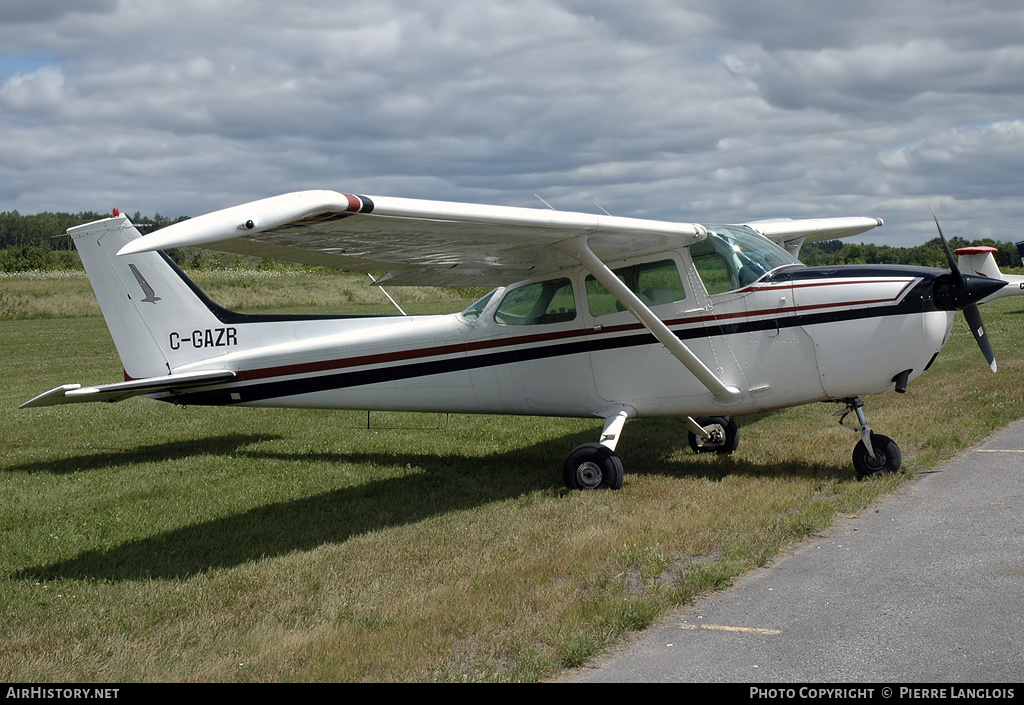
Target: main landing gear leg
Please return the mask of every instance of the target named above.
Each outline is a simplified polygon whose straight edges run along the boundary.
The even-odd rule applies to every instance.
[[[863,402],[859,397],[845,400],[846,409],[836,413],[842,426],[859,433],[861,438],[853,450],[853,463],[859,479],[872,476],[897,472],[901,468],[902,456],[898,445],[890,438],[873,432],[867,422],[863,409]],[[845,417],[855,411],[860,425],[856,426],[844,422]]]
[[[600,443],[584,443],[573,450],[569,455],[563,467],[563,478],[566,486],[570,489],[621,489],[624,473],[620,458],[614,451],[626,419],[633,414],[633,410],[623,407],[619,407],[598,415],[606,417]]]

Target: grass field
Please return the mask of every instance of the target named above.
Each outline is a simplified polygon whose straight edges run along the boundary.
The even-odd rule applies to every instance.
[[[0,393],[0,611],[0,677],[7,682],[536,680],[584,662],[629,631],[645,627],[673,606],[728,585],[733,578],[829,524],[837,512],[855,513],[914,474],[931,467],[1024,414],[1024,299],[1010,297],[982,307],[1001,370],[991,375],[961,320],[932,370],[911,384],[906,394],[867,398],[867,416],[875,429],[901,442],[905,473],[858,483],[849,460],[856,436],[835,424],[833,404],[740,418],[741,446],[730,458],[693,456],[678,423],[668,420],[631,421],[618,448],[628,473],[622,491],[573,493],[562,488],[560,468],[567,452],[601,430],[597,420],[361,413],[263,409],[183,408],[142,400],[19,411],[16,405],[60,383],[118,381],[121,367],[83,277],[58,280],[26,276],[0,279],[0,346],[6,375]],[[259,310],[386,310],[384,299],[352,278],[290,273],[273,280],[274,303],[241,276],[211,273],[199,282],[225,304]],[[401,304],[418,311],[457,310],[469,301],[458,292],[394,291]]]

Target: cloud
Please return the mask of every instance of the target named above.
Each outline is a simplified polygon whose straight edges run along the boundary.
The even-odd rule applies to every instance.
[[[6,109],[26,117],[49,114],[60,109],[67,97],[64,91],[64,75],[58,67],[45,66],[30,74],[16,74],[9,78],[0,88],[0,104]]]
[[[8,0],[0,6],[0,23],[5,25],[51,22],[61,19],[71,14],[94,14],[111,15],[117,8],[117,0]]]
[[[0,210],[106,210],[112,206],[170,215],[193,214],[294,189],[323,188],[455,200],[537,206],[535,192],[560,208],[591,210],[589,198],[618,215],[718,222],[784,216],[863,214],[886,218],[888,241],[919,236],[918,224],[928,219],[926,199],[947,204],[957,219],[1004,232],[1016,214],[1024,53],[1015,4],[1002,2],[868,2],[834,7],[796,0],[762,4],[724,0],[611,2],[603,0],[493,2],[380,0],[339,4],[180,0],[117,4],[97,1],[30,3],[0,10],[0,44],[11,57],[46,57],[0,76]]]

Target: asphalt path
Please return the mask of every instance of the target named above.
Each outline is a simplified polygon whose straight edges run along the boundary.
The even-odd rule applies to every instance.
[[[937,469],[921,474],[889,496],[854,516],[843,516],[822,535],[806,541],[768,566],[745,575],[729,590],[676,611],[635,640],[588,667],[563,674],[561,682],[828,683],[938,683],[1017,684],[1024,682],[1024,422],[1018,422]]]

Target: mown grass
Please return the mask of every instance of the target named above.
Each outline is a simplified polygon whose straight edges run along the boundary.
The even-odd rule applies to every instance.
[[[856,512],[897,485],[1024,414],[1021,396],[1024,300],[1009,298],[982,308],[1000,365],[999,375],[989,374],[962,321],[932,369],[903,394],[868,398],[871,425],[901,442],[907,473],[869,482],[856,482],[849,460],[855,436],[834,423],[835,405],[815,405],[739,419],[742,438],[738,452],[727,458],[692,456],[674,420],[632,420],[619,447],[628,475],[619,492],[571,492],[563,489],[559,469],[566,454],[578,443],[595,439],[601,424],[592,420],[395,414],[358,413],[295,410],[178,408],[145,400],[20,411],[16,405],[59,383],[116,381],[121,368],[101,318],[90,314],[0,321],[5,380],[0,392],[0,532],[0,678],[10,681],[309,681],[536,680],[586,661],[630,630],[644,628],[673,606],[728,585],[733,578],[829,524],[837,512]],[[289,310],[311,306],[307,277],[274,281]],[[440,301],[421,300],[422,308],[458,310],[466,302],[446,293]]]
[[[295,270],[206,269],[189,272],[194,281],[217,302],[229,309],[250,312],[352,314],[398,313],[380,288],[373,286],[368,277],[360,274]],[[82,271],[67,270],[50,272],[0,273],[0,320],[20,320],[101,315],[86,274]],[[403,287],[389,292],[406,312],[412,314],[458,311],[487,290]]]

